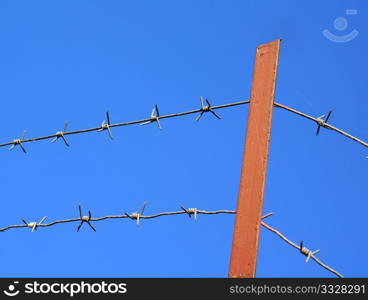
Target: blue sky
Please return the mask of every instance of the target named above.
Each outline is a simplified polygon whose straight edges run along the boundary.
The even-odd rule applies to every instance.
[[[28,138],[50,134],[62,129],[64,121],[68,121],[70,130],[99,126],[109,109],[112,123],[148,117],[154,104],[158,103],[162,114],[198,108],[200,96],[208,97],[213,105],[249,99],[255,46],[283,37],[275,100],[317,117],[333,109],[330,123],[363,139],[368,139],[366,74],[367,64],[367,4],[363,1],[54,1],[1,1],[0,6],[0,76],[1,120],[0,141],[5,142],[19,137],[25,128]],[[21,223],[21,217],[34,222],[46,215],[48,221],[77,217],[78,202],[95,217],[136,211],[147,200],[146,214],[178,210],[179,205],[207,210],[235,209],[248,109],[244,106],[220,110],[221,121],[207,114],[197,123],[192,116],[162,120],[163,132],[154,125],[114,128],[114,141],[109,140],[106,133],[92,133],[69,137],[70,149],[60,141],[52,145],[49,141],[25,144],[27,151],[0,149],[2,190],[0,227]],[[0,251],[2,276],[75,277],[227,277],[234,221],[233,215],[199,216],[197,223],[184,215],[142,221],[141,227],[126,219],[94,223],[97,233],[92,232],[87,226],[76,232],[77,223],[63,224],[31,232],[26,228],[1,233]],[[365,193],[368,150],[364,147],[326,129],[316,138],[313,123],[275,107],[264,209],[275,214],[266,221],[297,243],[301,241],[310,249],[321,249],[318,257],[349,278],[366,276],[368,267],[365,235],[367,203]],[[328,277],[333,276],[313,262],[305,264],[305,258],[272,233],[262,229],[257,272],[257,277]],[[338,36],[344,36],[355,29],[360,33],[350,42],[337,43],[326,38],[321,32],[326,29]],[[338,31],[333,20],[345,17],[347,28]],[[357,15],[346,15],[346,9],[357,9]]]

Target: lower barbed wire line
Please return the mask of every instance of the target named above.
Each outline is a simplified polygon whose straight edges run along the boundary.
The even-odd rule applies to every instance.
[[[198,209],[196,210],[197,214],[211,215],[218,214],[235,214],[236,212],[237,211],[229,210],[224,210],[210,211],[198,210]],[[187,212],[183,211],[177,211],[173,212],[165,212],[149,216],[142,216],[139,218],[146,219],[144,218],[149,219],[156,218],[162,216],[172,215],[187,214]]]
[[[142,219],[152,219],[164,216],[187,214],[191,215],[195,213],[196,214],[210,215],[223,214],[236,214],[236,210],[223,210],[209,211],[197,209],[190,209],[186,210],[167,212],[163,212],[151,215],[140,215],[139,218]],[[281,233],[267,224],[261,221],[260,225],[277,235],[287,243],[302,252],[303,247],[296,244],[287,238]],[[40,224],[36,224],[35,228],[36,227],[49,227],[57,224],[75,222],[80,222],[82,218],[74,218],[68,219],[54,221],[49,223]],[[132,218],[128,215],[122,214],[120,215],[110,215],[97,218],[91,218],[87,221],[94,222],[103,221],[109,219],[117,219]],[[310,258],[311,258],[318,264],[327,270],[339,277],[342,278],[344,277],[338,272],[324,263],[312,254],[309,254]],[[25,228],[30,227],[30,225],[23,224],[19,225],[11,225],[0,229],[0,233],[10,229],[21,228]],[[269,213],[261,217],[262,220],[274,214],[273,213]]]
[[[174,211],[172,212],[164,212],[152,215],[142,215],[141,214],[140,219],[151,219],[163,216],[178,215],[183,214],[187,214],[187,212],[183,211]],[[198,215],[199,214],[209,215],[220,214],[235,214],[236,212],[232,210],[222,210],[212,211],[196,210]],[[128,216],[124,215],[113,215],[111,216],[106,216],[98,218],[91,218],[90,221],[102,221],[108,219],[112,219],[129,218]],[[79,218],[78,221],[80,220]]]
[[[348,133],[338,128],[327,123],[323,122],[323,125],[320,125],[328,129],[335,131],[344,136],[356,142],[357,142],[366,147],[368,147],[368,143],[363,141],[364,140],[359,139]],[[282,104],[277,103],[275,102],[273,106],[278,107],[298,115],[315,122],[316,122],[318,125],[319,119],[294,109]]]
[[[185,214],[189,214],[182,210],[181,211],[165,212],[160,213],[152,215],[141,215],[139,219],[151,219],[163,216],[176,215]],[[75,222],[79,222],[82,220],[79,218],[73,218],[71,219],[66,219],[54,221],[49,223],[37,224],[36,227],[48,227],[59,224],[66,223]],[[208,211],[196,209],[197,214],[211,215],[220,214],[234,214],[237,213],[233,210],[224,210]],[[101,221],[109,219],[120,219],[129,218],[127,215],[124,214],[120,215],[113,215],[105,216],[97,218],[91,218],[90,221],[95,222]],[[10,229],[19,228],[26,228],[30,226],[23,224],[18,225],[11,225],[0,229],[0,233]]]
[[[280,232],[262,221],[261,224],[264,227],[278,236],[282,239],[287,243],[300,251],[302,250],[302,246],[298,245],[287,238]],[[337,276],[338,277],[343,278],[345,277],[338,272],[324,263],[312,254],[310,257],[312,259],[318,264],[324,268]]]

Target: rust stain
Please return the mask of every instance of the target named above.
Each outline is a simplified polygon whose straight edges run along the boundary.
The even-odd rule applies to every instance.
[[[253,74],[252,86],[246,133],[246,140],[244,150],[242,168],[239,188],[237,210],[234,231],[229,273],[229,277],[248,278],[255,277],[258,251],[259,238],[261,217],[263,206],[264,191],[267,167],[272,120],[273,105],[276,81],[279,52],[281,39],[272,42],[258,46],[256,49],[256,55]]]

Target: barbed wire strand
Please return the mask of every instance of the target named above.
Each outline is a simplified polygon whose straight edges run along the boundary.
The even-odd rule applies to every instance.
[[[23,228],[31,228],[33,231],[39,227],[48,227],[63,223],[78,222],[96,222],[103,221],[109,219],[123,219],[127,218],[136,220],[137,218],[142,219],[152,219],[165,216],[177,215],[186,214],[190,216],[194,215],[196,220],[196,215],[201,214],[207,215],[226,214],[236,214],[236,211],[232,210],[223,210],[209,211],[201,210],[194,208],[190,208],[186,209],[182,207],[182,210],[178,211],[167,212],[163,212],[152,215],[143,215],[137,213],[116,215],[111,215],[95,218],[90,217],[90,211],[89,213],[89,217],[83,217],[82,215],[78,218],[74,218],[68,219],[58,220],[48,223],[41,224],[42,221],[40,223],[34,222],[27,223],[23,221],[25,224],[16,225],[12,225],[2,228],[0,228],[0,232],[4,232],[10,229]],[[306,255],[308,261],[308,257],[312,258],[317,264],[339,277],[343,279],[342,275],[332,268],[325,264],[314,255],[312,251],[309,250],[301,245],[299,246],[285,237],[282,233],[261,221],[261,225],[278,236],[290,245],[299,250],[302,254]],[[262,220],[274,214],[273,213],[269,213],[261,217]],[[95,231],[94,227],[91,225],[92,229]],[[45,217],[42,220],[43,220],[47,217]]]
[[[166,212],[162,212],[157,214],[151,215],[140,215],[140,219],[151,219],[163,216],[177,215],[184,214],[188,214],[187,211],[182,210],[180,211]],[[130,218],[134,214],[128,215],[123,214],[119,215],[110,215],[102,217],[96,218],[92,218],[88,219],[92,222],[96,222],[105,220],[110,219],[119,219]],[[40,224],[36,224],[36,227],[49,227],[57,224],[81,221],[81,218],[73,218],[69,219],[58,220],[48,223]],[[217,214],[235,214],[235,211],[229,210],[206,211],[202,210],[196,210],[197,215],[198,214],[212,215]],[[33,222],[28,224],[12,225],[2,228],[0,228],[0,233],[10,229],[32,227],[28,225],[35,224]],[[190,214],[194,214],[194,212],[190,212]]]
[[[71,131],[63,131],[61,136],[70,135],[102,130],[111,128],[131,125],[157,121],[163,119],[182,116],[197,113],[209,112],[202,107],[203,108],[188,111],[160,116],[156,116],[144,119],[127,122],[119,123],[104,125],[97,127],[86,129]],[[340,129],[325,122],[321,117],[317,118],[311,116],[279,103],[274,102],[274,106],[278,107],[308,119],[317,123],[317,125],[337,132],[354,141],[359,143],[368,148],[368,143],[365,142]],[[299,249],[301,253],[307,256],[307,260],[311,258],[321,266],[339,277],[343,277],[342,275],[316,258],[312,252],[301,245],[299,246],[288,239],[278,231],[261,221],[261,225],[276,234],[286,242],[297,249]],[[83,220],[82,218],[75,218],[73,219],[60,220],[45,224],[37,223],[33,222],[28,224],[20,225],[11,225],[4,228],[0,228],[0,232],[15,228],[19,228],[30,227],[34,229],[38,227],[47,227],[62,223],[75,222]],[[61,137],[60,132],[55,134],[35,138],[14,140],[6,143],[0,144],[0,147],[43,140],[48,139]],[[109,219],[126,218],[137,219],[136,215],[117,215],[113,216],[107,216],[99,218],[88,218],[87,222],[94,222]],[[168,215],[189,214],[188,211],[179,211],[175,212],[165,212],[149,216],[139,215],[138,218],[143,219],[150,219]],[[250,103],[250,100],[236,102],[214,106],[208,106],[213,110],[236,106]],[[233,214],[236,212],[223,210],[210,212],[206,211],[196,210],[194,214],[213,214],[228,213]]]
[[[280,232],[262,221],[261,225],[278,236],[287,243],[297,249],[303,254],[307,256],[307,262],[309,257],[322,267],[334,274],[338,277],[340,278],[344,278],[345,277],[338,272],[324,263],[313,254],[313,252],[308,249],[307,249],[301,245],[298,245],[293,242],[287,238]],[[304,250],[306,252],[301,252]]]
[[[95,131],[100,131],[111,128],[131,125],[157,121],[158,120],[182,116],[192,114],[199,113],[208,112],[208,110],[204,110],[204,107],[201,108],[193,110],[165,115],[159,116],[154,116],[149,118],[127,122],[117,123],[108,125],[104,124],[98,127],[71,131],[58,132],[54,134],[33,138],[26,138],[16,139],[10,142],[0,144],[0,148],[1,147],[12,145],[14,146],[18,144],[22,146],[23,143],[33,142],[43,140],[62,137],[69,135],[73,135]],[[361,140],[347,133],[336,127],[329,124],[320,118],[316,118],[279,103],[274,102],[274,106],[288,111],[308,119],[317,123],[317,125],[335,131],[356,142],[357,142],[366,147],[368,147],[368,143]],[[249,104],[251,100],[246,100],[220,105],[214,106],[210,106],[210,109],[213,110],[221,109],[240,105]]]
[[[158,119],[164,119],[182,116],[198,113],[200,113],[203,111],[203,107],[198,109],[182,112],[159,116]],[[109,124],[110,128],[126,126],[145,123],[146,122],[155,121],[151,118],[144,119],[127,122],[117,123],[113,124]],[[63,132],[64,136],[84,133],[104,130],[102,129],[106,129],[102,126],[85,129],[71,131],[67,131]],[[56,133],[49,135],[33,138],[23,139],[17,140],[22,143],[26,143],[49,139],[56,138],[60,136],[60,135]],[[247,100],[243,101],[214,106],[210,106],[211,110],[215,110],[225,108],[241,105],[247,104],[251,101]],[[16,140],[15,140],[1,144],[0,143],[0,147],[8,146],[10,145],[14,145]]]
[[[342,131],[342,130],[323,121],[322,119],[313,117],[289,107],[275,102],[273,106],[278,107],[298,115],[315,122],[319,125],[323,127],[337,132],[345,136],[346,137],[355,141],[366,147],[368,147],[368,143],[363,141],[362,140],[357,138],[346,132]]]

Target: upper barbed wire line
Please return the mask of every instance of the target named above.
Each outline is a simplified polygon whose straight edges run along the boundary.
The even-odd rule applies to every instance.
[[[282,104],[274,102],[274,106],[278,107],[298,115],[315,122],[319,127],[323,127],[337,132],[354,141],[357,142],[366,147],[368,147],[368,143],[363,141],[340,129],[327,123],[325,120],[320,117],[316,118]],[[57,133],[50,135],[35,138],[23,139],[16,139],[10,142],[0,144],[0,148],[1,147],[12,145],[17,145],[23,143],[31,142],[55,138],[60,136],[60,133]],[[157,118],[162,119],[176,117],[203,112],[203,107],[193,110],[165,115],[160,116]],[[152,117],[149,118],[127,122],[111,124],[108,126],[112,128],[131,125],[144,123],[147,122],[152,122]],[[89,132],[96,131],[100,131],[105,128],[102,126],[86,129],[62,132],[64,136]],[[245,100],[243,101],[236,102],[215,106],[211,106],[211,110],[219,109],[246,104],[250,104],[250,100]]]
[[[159,119],[164,119],[182,116],[202,112],[202,108],[197,109],[183,112],[170,114],[159,116]],[[147,119],[142,119],[128,122],[124,122],[112,124],[109,125],[110,128],[119,127],[133,125],[151,121],[151,118],[145,118]],[[63,136],[70,135],[84,133],[102,130],[103,126],[96,127],[85,129],[71,131],[67,131],[63,132]],[[211,106],[212,111],[213,110],[242,105],[250,103],[250,100],[245,100],[243,101],[235,102],[221,105]],[[21,143],[33,142],[43,140],[55,138],[60,135],[56,133],[49,135],[34,138],[20,139]],[[10,145],[14,145],[15,141],[13,141],[0,144],[0,147],[8,146]]]
[[[329,124],[330,123],[325,122],[320,118],[322,117],[316,118],[311,116],[282,104],[274,102],[274,106],[277,107],[281,108],[288,111],[303,117],[312,121],[316,122],[318,126],[322,126],[323,127],[337,132],[354,141],[357,142],[366,147],[368,147],[368,143],[363,141],[364,140],[359,139],[344,131],[336,127]]]

